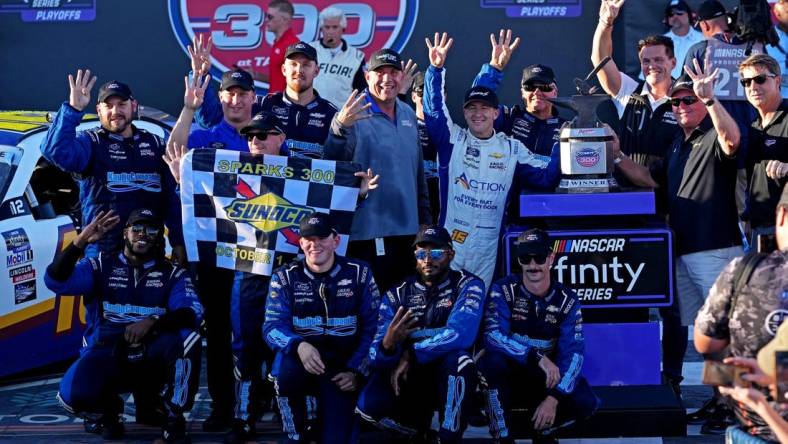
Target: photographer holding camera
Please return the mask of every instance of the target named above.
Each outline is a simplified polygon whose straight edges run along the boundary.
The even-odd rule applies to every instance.
[[[754,358],[759,350],[773,339],[788,309],[788,299],[785,290],[788,286],[788,188],[784,188],[777,206],[775,223],[778,250],[768,253],[752,252],[742,258],[737,258],[730,262],[717,279],[695,321],[694,341],[697,351],[704,354],[719,354],[729,347],[729,355],[735,358]],[[732,407],[743,430],[750,435],[769,440],[776,439],[768,424],[758,412],[745,404],[737,403]]]
[[[757,360],[749,358],[727,358],[724,363],[746,369],[747,373],[743,374],[741,378],[745,384],[719,388],[721,394],[729,396],[734,400],[746,406],[760,415],[766,423],[780,443],[788,443],[788,424],[781,413],[785,406],[785,385],[788,381],[783,373],[786,369],[783,363],[788,355],[788,323],[782,323],[774,339],[758,352]],[[756,439],[740,428],[730,427],[726,434],[726,442],[734,443],[743,442],[751,442]],[[769,389],[769,396],[758,388],[751,387],[752,384]]]

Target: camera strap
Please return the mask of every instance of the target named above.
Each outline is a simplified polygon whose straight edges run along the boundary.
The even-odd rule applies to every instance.
[[[745,255],[735,269],[733,279],[733,289],[728,314],[728,319],[731,319],[736,302],[740,293],[748,283],[753,273],[758,265],[768,254],[754,251],[751,251]]]

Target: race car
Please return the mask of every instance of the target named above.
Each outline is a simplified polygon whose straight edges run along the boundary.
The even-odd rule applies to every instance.
[[[41,155],[39,147],[51,120],[51,113],[35,111],[0,111],[0,356],[4,356],[0,369],[0,378],[75,357],[81,346],[85,317],[80,295],[55,295],[43,284],[44,272],[57,253],[66,247],[76,235],[80,225],[79,191],[76,183],[69,174],[48,163]],[[140,107],[140,117],[133,123],[138,127],[166,138],[174,123],[173,117],[152,108]],[[97,115],[86,115],[78,130],[99,126]]]

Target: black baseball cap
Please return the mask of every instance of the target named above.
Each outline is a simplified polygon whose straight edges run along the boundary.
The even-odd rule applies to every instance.
[[[266,132],[274,130],[284,134],[283,126],[281,122],[274,114],[265,111],[257,114],[253,117],[249,124],[241,129],[240,132],[243,135],[253,131]]]
[[[679,78],[675,80],[670,89],[669,94],[671,97],[677,92],[683,90],[688,90],[694,93],[693,85],[693,81],[688,74],[684,73]]]
[[[552,251],[551,249],[549,236],[544,230],[538,229],[530,229],[520,234],[517,239],[516,246],[517,254],[518,258],[536,255],[547,255]]]
[[[118,96],[125,100],[134,99],[130,87],[126,84],[119,81],[113,80],[103,84],[99,89],[98,94],[98,103],[105,102],[109,98],[113,96]]]
[[[692,10],[688,4],[683,0],[670,0],[666,6],[665,11],[665,16],[667,17],[669,13],[675,10],[681,10],[691,14]]]
[[[698,10],[697,17],[698,21],[708,20],[723,16],[726,14],[726,9],[719,1],[715,0],[705,0],[700,6]]]
[[[551,67],[539,64],[531,65],[524,68],[522,76],[521,85],[529,83],[540,83],[547,84],[556,83],[556,80],[554,72]]]
[[[247,71],[240,69],[237,69],[225,72],[222,76],[220,88],[222,90],[226,90],[232,87],[239,87],[245,90],[254,90],[254,81],[251,75]]]
[[[307,43],[302,41],[300,41],[287,47],[285,54],[285,58],[289,58],[293,55],[298,54],[302,54],[310,60],[317,62],[317,53],[314,47]]]
[[[446,247],[453,248],[451,238],[448,232],[444,227],[437,225],[431,225],[420,229],[416,236],[415,240],[413,244],[414,247],[426,244],[441,248]]]
[[[482,102],[494,108],[497,108],[499,103],[496,93],[489,88],[482,86],[474,86],[466,91],[463,104],[463,109],[473,102]]]
[[[402,60],[400,54],[396,51],[387,48],[383,48],[373,53],[369,58],[368,69],[372,71],[385,66],[391,66],[399,70],[402,70]]]
[[[139,208],[132,211],[128,219],[127,218],[126,226],[130,226],[139,223],[145,223],[149,225],[158,227],[162,225],[162,221],[154,211],[150,209],[146,208]]]
[[[314,237],[325,238],[332,234],[337,234],[337,232],[333,225],[329,213],[314,212],[302,219],[299,225],[300,237]]]

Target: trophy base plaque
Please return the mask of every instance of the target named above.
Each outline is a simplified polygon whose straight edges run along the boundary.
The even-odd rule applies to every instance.
[[[562,178],[556,191],[558,193],[602,193],[619,191],[619,187],[614,177],[609,177],[589,176],[585,177],[579,176],[567,177]]]

